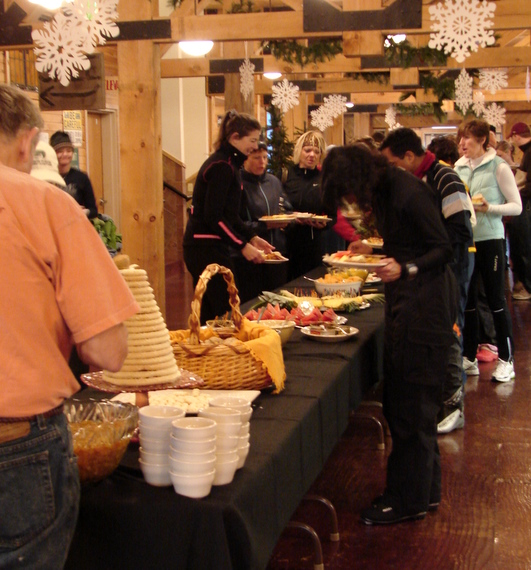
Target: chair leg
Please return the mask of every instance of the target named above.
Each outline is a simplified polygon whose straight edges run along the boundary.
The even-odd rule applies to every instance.
[[[324,570],[324,566],[323,559],[321,543],[319,538],[317,534],[313,528],[306,524],[296,521],[291,521],[287,523],[287,528],[294,528],[302,530],[308,534],[309,534],[312,539],[315,554],[314,563],[314,570]]]
[[[378,433],[379,441],[376,447],[380,450],[385,450],[385,432],[389,433],[388,427],[385,421],[385,430],[383,424],[377,417],[372,414],[365,412],[355,410],[350,413],[350,419],[361,418],[370,420],[375,423],[378,429]],[[381,402],[375,401],[363,401],[360,403],[360,407],[373,407],[382,408]]]
[[[332,530],[330,534],[330,541],[334,542],[338,542],[340,538],[338,527],[338,523],[336,510],[332,503],[327,499],[319,495],[309,494],[303,497],[303,501],[309,501],[318,502],[324,505],[327,509],[330,515]]]

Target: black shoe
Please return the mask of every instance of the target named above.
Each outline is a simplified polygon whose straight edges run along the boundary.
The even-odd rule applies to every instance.
[[[428,507],[428,511],[437,511],[440,504],[440,500],[434,500],[429,503]],[[384,500],[384,496],[383,494],[374,498],[371,504],[372,507],[376,507],[381,504]]]
[[[424,519],[426,515],[426,511],[408,514],[400,512],[389,506],[382,503],[375,506],[372,506],[362,511],[361,516],[362,522],[368,525],[380,525],[393,524],[406,521]]]

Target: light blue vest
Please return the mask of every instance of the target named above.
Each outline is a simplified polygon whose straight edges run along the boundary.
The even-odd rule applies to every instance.
[[[497,205],[504,204],[506,200],[499,187],[496,178],[496,171],[499,165],[504,162],[502,158],[495,156],[492,159],[480,164],[477,168],[473,170],[467,165],[455,166],[455,170],[463,181],[469,188],[471,197],[477,194],[482,194],[489,204]],[[476,212],[477,223],[473,230],[473,237],[476,242],[494,239],[503,239],[505,236],[504,227],[501,215],[489,213]]]

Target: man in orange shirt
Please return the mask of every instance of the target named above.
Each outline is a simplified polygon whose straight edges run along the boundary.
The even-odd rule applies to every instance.
[[[0,568],[63,568],[76,523],[79,501],[79,479],[68,426],[61,404],[80,388],[67,365],[73,344],[85,363],[115,371],[120,369],[127,354],[127,332],[123,321],[140,310],[99,237],[75,201],[62,190],[30,176],[37,136],[44,123],[35,105],[18,89],[0,83],[0,264]]]

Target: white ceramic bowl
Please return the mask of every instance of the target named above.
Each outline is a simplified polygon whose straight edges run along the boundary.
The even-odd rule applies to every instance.
[[[189,462],[175,458],[170,458],[170,471],[180,474],[197,474],[199,475],[207,473],[215,469],[216,462],[217,460],[215,456],[203,462]]]
[[[215,446],[212,451],[199,453],[189,453],[178,451],[170,447],[169,457],[172,459],[176,459],[181,461],[195,463],[202,463],[216,458]]]
[[[238,455],[238,458],[237,469],[241,468],[244,465],[249,452],[250,446],[248,442],[245,446],[241,447],[239,447],[237,451]]]
[[[246,433],[248,434],[240,435],[238,436],[239,442],[238,447],[241,447],[246,444],[249,443],[250,439],[250,433]]]
[[[207,417],[184,417],[172,421],[171,428],[171,434],[178,439],[192,441],[202,441],[212,439],[216,434],[216,423],[214,420]]]
[[[171,429],[170,430],[171,424],[169,424],[164,428],[155,428],[150,426],[146,426],[139,420],[139,433],[144,437],[148,439],[157,440],[169,440]]]
[[[250,406],[250,402],[246,399],[234,396],[217,396],[209,401],[209,407],[223,407],[235,409],[241,412],[247,411]]]
[[[237,468],[239,457],[236,453],[236,457],[232,457],[225,459],[220,460],[219,455],[216,462],[215,475],[213,482],[213,485],[224,485],[230,483],[233,479]]]
[[[240,436],[250,433],[250,423],[248,422],[245,422],[244,424],[243,422],[239,433]]]
[[[143,427],[151,427],[157,429],[170,429],[171,425],[171,421],[180,417],[184,417],[185,411],[180,408],[173,406],[161,406],[150,405],[139,408],[139,421]]]
[[[295,322],[293,321],[268,319],[260,321],[260,324],[267,326],[272,329],[276,331],[279,335],[281,340],[281,344],[285,345],[291,337],[293,333],[295,326]]]
[[[196,441],[190,440],[184,440],[171,436],[170,439],[170,453],[172,449],[179,452],[192,453],[206,453],[215,451],[216,447],[216,436],[206,440],[200,440]]]
[[[339,292],[347,295],[354,296],[358,296],[364,281],[360,280],[361,281],[351,281],[336,283],[327,283],[316,281],[314,281],[315,288],[317,292],[321,295],[334,295]]]
[[[140,431],[139,436],[140,445],[146,452],[155,453],[167,453],[169,449],[170,445],[170,438],[158,439],[153,439],[145,437]]]
[[[146,463],[140,459],[139,460],[140,467],[146,482],[154,486],[167,486],[171,485],[171,481],[169,473],[169,464],[156,464]]]
[[[217,438],[225,436],[232,436],[236,435],[236,436],[240,434],[241,427],[241,423],[218,423],[216,430]]]
[[[241,423],[241,415],[240,411],[231,408],[221,407],[207,407],[209,408],[204,408],[198,411],[198,416],[205,419],[208,418],[213,420],[217,423]]]
[[[237,449],[240,442],[239,436],[218,436],[216,440],[216,453],[233,451]]]
[[[147,451],[142,447],[139,447],[139,454],[140,458],[144,463],[157,464],[169,464],[169,449],[164,453],[154,453]]]
[[[192,498],[201,498],[207,496],[210,492],[216,471],[214,470],[202,475],[193,474],[189,475],[180,474],[172,472],[169,473],[171,482],[175,490],[179,494]]]
[[[251,406],[246,412],[242,412],[241,414],[241,418],[242,426],[244,423],[248,423],[251,417],[253,412],[253,408]]]

